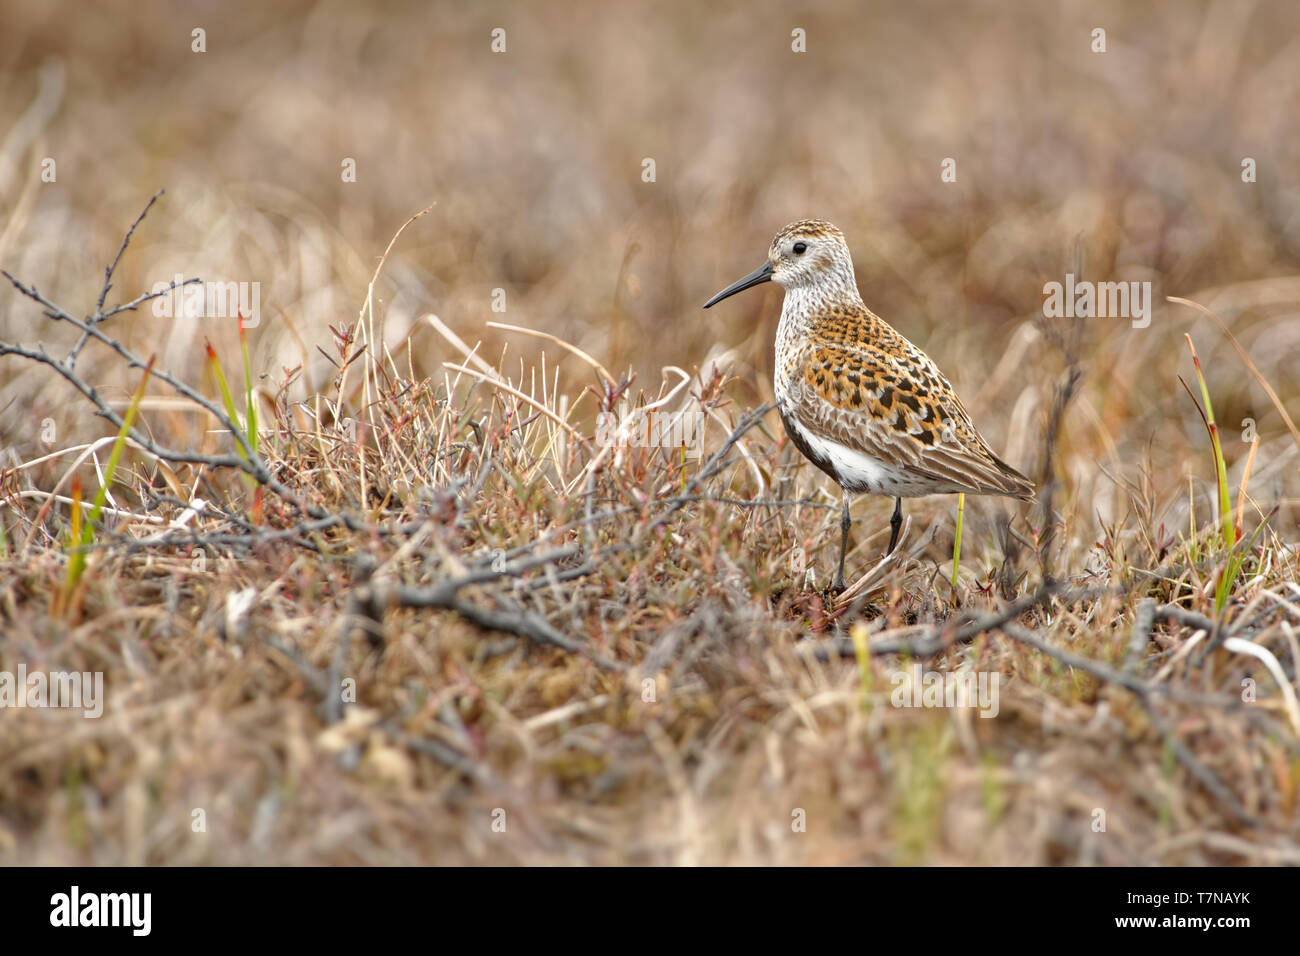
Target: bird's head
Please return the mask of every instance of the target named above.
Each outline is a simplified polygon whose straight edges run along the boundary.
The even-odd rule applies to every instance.
[[[767,281],[774,281],[789,290],[856,288],[851,256],[843,234],[832,224],[823,220],[809,219],[790,223],[776,235],[770,244],[767,260],[758,269],[724,289],[705,303],[704,308],[708,308],[731,295]]]

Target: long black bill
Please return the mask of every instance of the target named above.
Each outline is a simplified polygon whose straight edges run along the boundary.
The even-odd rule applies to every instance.
[[[770,281],[772,277],[773,269],[770,259],[753,272],[722,290],[705,303],[703,308],[707,309],[718,302],[732,295],[759,284]]]

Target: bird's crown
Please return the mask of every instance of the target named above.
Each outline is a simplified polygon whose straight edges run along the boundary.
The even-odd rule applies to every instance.
[[[789,241],[802,240],[831,239],[844,243],[845,239],[843,234],[838,228],[828,221],[817,219],[806,219],[793,222],[784,227],[773,240],[771,247],[775,248]]]

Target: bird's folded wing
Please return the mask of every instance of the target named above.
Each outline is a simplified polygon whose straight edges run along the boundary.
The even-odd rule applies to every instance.
[[[903,362],[870,344],[809,343],[795,365],[796,371],[788,389],[792,413],[803,426],[828,439],[879,460],[905,468],[918,476],[953,485],[953,491],[1032,497],[1034,484],[993,454],[971,422],[964,407],[931,359],[910,345]]]

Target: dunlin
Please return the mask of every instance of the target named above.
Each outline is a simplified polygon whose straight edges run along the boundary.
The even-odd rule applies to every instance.
[[[760,283],[775,281],[786,289],[775,345],[775,392],[778,410],[788,436],[804,455],[842,487],[841,557],[833,589],[842,591],[852,495],[866,493],[894,496],[895,500],[888,554],[895,548],[902,520],[902,498],[955,493],[1000,495],[1032,500],[1034,483],[996,456],[974,427],[960,399],[932,359],[865,306],[858,290],[851,256],[842,232],[827,221],[803,220],[788,225],[773,238],[764,265],[709,299],[704,308]]]

